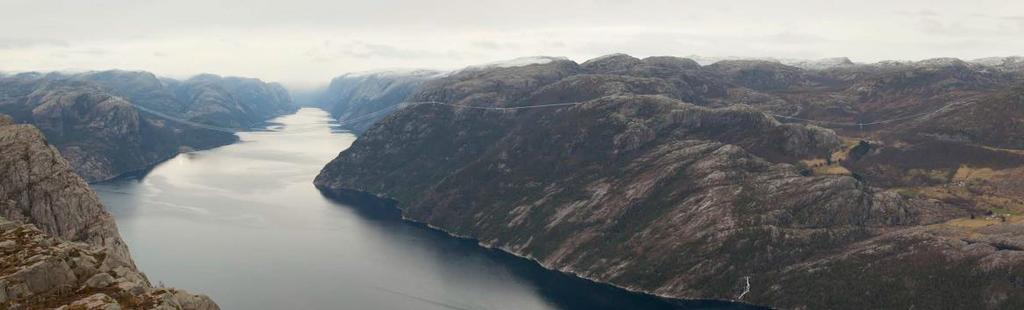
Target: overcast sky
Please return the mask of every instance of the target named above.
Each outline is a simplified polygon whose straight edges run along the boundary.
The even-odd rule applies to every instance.
[[[76,0],[0,0],[0,71],[30,71],[119,69],[146,70],[165,76],[184,77],[201,72],[256,77],[300,88],[325,83],[340,73],[391,68],[430,68],[447,69],[531,55],[565,56],[578,61],[618,51],[636,56],[675,55],[810,58],[845,56],[863,62],[944,57],[973,58],[1024,54],[1024,0],[980,0],[740,1],[718,0],[705,1],[547,0],[348,1],[344,0],[230,1],[202,0],[147,1],[143,0],[90,1]]]

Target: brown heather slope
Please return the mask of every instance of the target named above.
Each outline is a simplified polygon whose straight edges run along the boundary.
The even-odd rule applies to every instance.
[[[998,91],[925,117],[901,123],[887,130],[875,133],[868,147],[863,147],[858,155],[841,164],[875,186],[898,187],[905,194],[943,201],[969,209],[976,215],[1014,217],[1024,214],[1024,145],[1021,140],[1024,127],[1024,88],[1017,86]]]
[[[137,309],[155,309],[162,306],[174,309],[218,309],[207,296],[189,294],[175,289],[155,288],[135,266],[112,218],[82,178],[78,177],[54,147],[32,125],[16,125],[10,117],[0,114],[0,309],[46,309],[64,307],[71,309],[110,309],[115,306]]]
[[[728,102],[738,87],[732,75],[760,89],[774,91],[787,85],[833,90],[845,83],[819,79],[812,74],[718,73],[715,68],[686,66],[684,60],[655,61],[618,55],[576,65],[570,61],[460,73],[426,83],[411,98],[496,107],[521,106],[569,100],[584,102],[576,106],[500,111],[433,105],[415,105],[384,118],[322,170],[314,182],[324,193],[340,199],[354,199],[368,194],[396,201],[406,217],[537,261],[546,267],[626,288],[670,297],[730,299],[775,307],[803,309],[930,308],[1014,309],[1024,306],[1024,221],[1016,217],[969,217],[977,207],[954,199],[938,199],[901,188],[878,187],[859,176],[817,174],[804,163],[860,149],[831,131],[812,126],[783,124],[757,111],[764,106],[731,106]],[[938,89],[931,81],[913,91],[891,90],[909,96]],[[679,101],[687,94],[702,94],[692,102],[721,108],[700,107]],[[795,82],[759,83],[757,78],[793,78]],[[779,99],[774,102],[797,110],[807,108]],[[710,84],[679,91],[694,81],[705,81]],[[870,148],[856,158],[861,161],[876,154]],[[756,70],[772,70],[779,66],[758,66]],[[712,90],[729,88],[729,95]]]

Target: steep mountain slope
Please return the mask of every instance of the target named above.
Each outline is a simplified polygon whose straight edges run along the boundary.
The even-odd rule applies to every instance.
[[[237,138],[230,133],[212,130],[190,125],[148,111],[159,111],[176,118],[224,127],[237,128],[249,126],[261,120],[291,111],[287,95],[279,86],[267,85],[256,80],[200,76],[183,83],[159,79],[147,72],[107,71],[74,75],[50,74],[23,74],[0,78],[0,113],[10,114],[19,122],[37,125],[58,148],[80,175],[89,181],[105,180],[127,172],[138,170],[170,157],[183,150],[209,148],[234,142]]]
[[[357,132],[363,132],[378,120],[382,118],[395,109],[426,80],[439,76],[441,72],[429,70],[416,70],[414,71],[391,71],[342,75],[333,79],[328,87],[322,95],[319,105],[344,124],[343,127],[351,129]]]
[[[183,108],[178,111],[193,121],[235,128],[247,128],[274,117],[294,112],[297,108],[292,105],[288,92],[280,85],[276,83],[265,83],[257,79],[232,77],[224,77],[208,74],[204,74],[193,77],[178,84],[171,82],[179,101],[183,102]]]
[[[154,288],[135,266],[111,216],[85,182],[75,174],[55,148],[48,143],[41,132],[29,125],[15,125],[11,118],[0,114],[0,255],[0,307],[13,309],[30,308],[82,307],[89,309],[109,309],[110,305],[150,309],[162,305],[186,309],[218,309],[208,297],[190,294],[176,289]]]
[[[246,128],[270,118],[293,112],[295,109],[287,92],[281,85],[274,83],[266,83],[257,79],[233,77],[222,77],[210,74],[201,74],[183,81],[157,77],[150,72],[112,70],[71,75],[68,79],[89,82],[112,94],[123,98],[135,104],[174,115],[180,115],[197,122],[232,128]]]
[[[960,76],[956,69],[923,77],[919,86],[910,80],[888,79],[889,71],[857,77],[772,64],[742,62],[700,67],[691,61],[671,58],[638,59],[616,54],[579,64],[566,61],[460,72],[425,83],[411,98],[478,107],[523,107],[563,101],[580,102],[576,105],[508,110],[493,110],[437,104],[412,105],[381,120],[321,171],[314,184],[326,194],[339,199],[385,198],[397,204],[405,217],[534,260],[547,267],[631,289],[670,297],[730,299],[785,308],[1015,308],[1024,305],[1023,268],[1024,218],[977,218],[979,208],[953,199],[937,199],[898,187],[888,188],[838,167],[834,161],[855,162],[876,158],[870,141],[859,144],[828,129],[798,124],[784,124],[760,112],[765,103],[736,100],[760,96],[779,109],[805,110],[811,99],[843,95],[851,86],[881,80],[897,84],[874,84],[878,95],[855,105],[869,110],[884,98],[925,96],[919,103],[931,106],[949,79],[936,77],[953,74],[958,82],[949,87],[980,94],[1005,82],[1001,77],[990,84],[981,68]],[[828,70],[855,70],[848,66],[835,66]],[[932,72],[914,67],[901,72]]]

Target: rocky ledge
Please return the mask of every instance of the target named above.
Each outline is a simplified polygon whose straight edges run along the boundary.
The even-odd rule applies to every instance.
[[[16,125],[0,114],[0,138],[0,215],[14,221],[33,224],[48,234],[68,240],[83,242],[108,248],[114,255],[130,262],[130,255],[124,242],[120,237],[112,216],[105,211],[99,199],[82,178],[76,175],[67,162],[58,152],[55,147],[49,144],[41,132],[31,125]]]
[[[55,308],[78,309],[217,309],[216,304],[206,296],[189,294],[180,290],[154,287],[136,267],[111,215],[106,211],[96,195],[59,154],[56,148],[48,143],[41,132],[31,125],[16,125],[10,117],[0,115],[0,309],[46,309]]]
[[[106,248],[83,243],[71,242],[50,236],[31,224],[20,224],[0,218],[0,304],[6,309],[50,309],[186,309],[205,310],[220,309],[208,296],[194,295],[173,288],[153,287],[144,275],[127,262],[109,255]]]

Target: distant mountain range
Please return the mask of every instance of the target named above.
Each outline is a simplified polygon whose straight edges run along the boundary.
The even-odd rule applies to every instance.
[[[440,71],[424,70],[411,70],[407,71],[386,71],[346,74],[333,79],[316,104],[330,113],[346,128],[359,132],[364,131],[376,121],[393,111],[406,98],[419,87],[422,82],[441,75]]]
[[[289,94],[282,86],[255,79],[201,75],[182,81],[159,77],[147,72],[114,70],[72,74],[50,73],[25,73],[0,77],[0,113],[12,116],[17,122],[36,125],[59,150],[81,176],[91,182],[109,179],[124,173],[142,169],[174,155],[183,150],[209,148],[234,142],[237,138],[231,134],[231,129],[245,129],[271,118],[294,111]],[[225,128],[220,131],[187,124],[182,121],[206,125],[210,128]]]
[[[409,95],[388,97],[391,105],[407,102],[438,102],[402,106],[365,129],[357,141],[323,169],[314,182],[324,193],[343,200],[377,197],[395,202],[406,218],[536,261],[549,268],[638,291],[670,297],[723,299],[794,309],[936,308],[1005,309],[1024,307],[1024,181],[1024,108],[1024,74],[1019,57],[965,61],[947,58],[908,62],[854,63],[844,59],[799,63],[761,60],[722,60],[709,64],[679,57],[636,58],[618,53],[581,63],[561,59],[468,69],[423,80]]]

